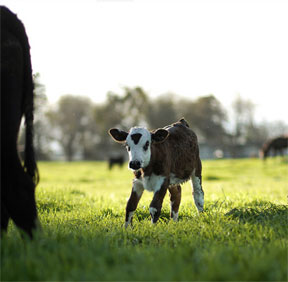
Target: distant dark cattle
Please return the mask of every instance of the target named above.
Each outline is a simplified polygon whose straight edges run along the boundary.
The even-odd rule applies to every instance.
[[[266,141],[268,142],[265,142],[260,152],[260,156],[264,161],[269,154],[276,156],[278,154],[282,156],[283,156],[284,152],[285,149],[288,148],[288,136],[281,136],[276,138]]]
[[[110,157],[109,160],[109,170],[111,170],[112,169],[114,165],[120,165],[118,166],[122,167],[124,163],[124,158],[123,156],[119,156],[117,157]]]
[[[11,218],[17,226],[23,230],[32,238],[32,231],[36,228],[37,222],[37,213],[35,199],[35,187],[39,181],[39,177],[37,167],[34,156],[33,141],[33,84],[29,42],[23,25],[16,15],[5,7],[0,6],[1,20],[1,233],[7,229],[9,219]],[[17,144],[18,134],[22,116],[25,117],[26,132],[25,141],[25,151],[24,164],[22,165],[17,152]]]

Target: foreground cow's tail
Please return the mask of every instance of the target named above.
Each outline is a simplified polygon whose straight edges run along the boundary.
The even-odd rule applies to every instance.
[[[25,120],[26,131],[25,142],[25,148],[24,167],[25,171],[31,176],[36,186],[39,181],[39,174],[35,158],[35,155],[33,143],[33,132],[34,132],[33,128],[34,114],[33,115],[34,107],[34,93],[33,95],[34,86],[32,74],[31,60],[30,55],[30,48],[27,36],[23,25],[24,32],[23,35],[24,36],[23,41],[24,69],[24,88],[23,95],[24,93],[23,104],[23,109]]]
[[[35,154],[33,144],[33,112],[32,112],[28,109],[27,109],[24,114],[25,114],[26,134],[25,139],[25,150],[24,165],[24,169],[32,178],[35,185],[37,185],[39,181],[39,174],[35,158]]]
[[[24,26],[14,13],[4,6],[0,6],[1,12],[1,25],[5,26],[6,29],[18,39],[21,45],[23,54],[23,88],[22,111],[23,115],[24,113],[26,130],[25,145],[24,169],[27,174],[31,176],[36,186],[39,181],[39,175],[35,158],[33,143],[33,118],[34,120],[33,111],[33,94],[34,86],[33,82],[29,43]]]

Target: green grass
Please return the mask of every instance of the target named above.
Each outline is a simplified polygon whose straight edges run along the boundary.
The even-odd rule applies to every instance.
[[[287,210],[288,176],[287,164],[279,159],[269,160],[264,164],[259,160],[224,160],[203,162],[203,186],[205,193],[205,212],[199,216],[193,202],[190,183],[183,185],[178,224],[169,220],[169,196],[165,198],[160,221],[152,227],[148,209],[153,195],[146,191],[139,204],[133,223],[133,228],[123,229],[126,202],[131,190],[132,174],[126,167],[108,171],[106,163],[96,162],[54,163],[55,162],[39,163],[41,181],[36,192],[38,209],[43,231],[32,242],[22,239],[14,225],[10,222],[8,234],[1,240],[1,280],[24,281],[38,280],[45,281],[108,281],[148,280],[205,281],[218,280],[241,281],[287,281]]]

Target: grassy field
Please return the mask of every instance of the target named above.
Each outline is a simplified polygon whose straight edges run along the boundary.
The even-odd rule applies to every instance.
[[[190,183],[183,184],[182,201],[179,213],[179,223],[172,222],[169,218],[169,198],[166,194],[160,221],[155,225],[151,226],[148,208],[153,195],[146,191],[141,200],[135,215],[133,228],[123,229],[126,202],[131,190],[132,174],[126,167],[109,171],[105,162],[39,163],[41,181],[36,192],[38,209],[43,230],[33,242],[22,240],[16,228],[10,222],[8,234],[1,241],[1,281],[36,281],[106,281],[150,280],[175,281],[209,281],[213,280],[246,281],[287,281],[287,214],[288,175],[287,164],[279,159],[269,160],[264,165],[259,159],[245,160],[223,160],[203,162],[203,188],[205,192],[205,212],[199,216],[193,202]]]

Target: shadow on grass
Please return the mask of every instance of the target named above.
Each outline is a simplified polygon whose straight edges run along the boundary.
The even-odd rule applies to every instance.
[[[219,180],[224,181],[229,179],[226,177],[221,176],[221,177],[213,175],[204,175],[203,178],[204,181],[221,181]]]
[[[276,225],[283,224],[283,226],[287,226],[288,220],[288,205],[277,205],[270,202],[262,201],[253,201],[246,206],[232,209],[224,215],[229,216],[233,219],[238,219],[242,223],[246,223],[246,222],[254,224],[271,225]]]
[[[137,209],[135,214],[137,218],[138,221],[140,222],[144,220],[150,220],[151,218],[151,216],[148,209],[147,210],[141,209]],[[170,212],[167,210],[162,210],[161,213],[160,218],[159,220],[164,222],[168,222],[170,219]]]
[[[69,193],[73,195],[86,196],[86,193],[82,191],[77,190],[73,190]]]

